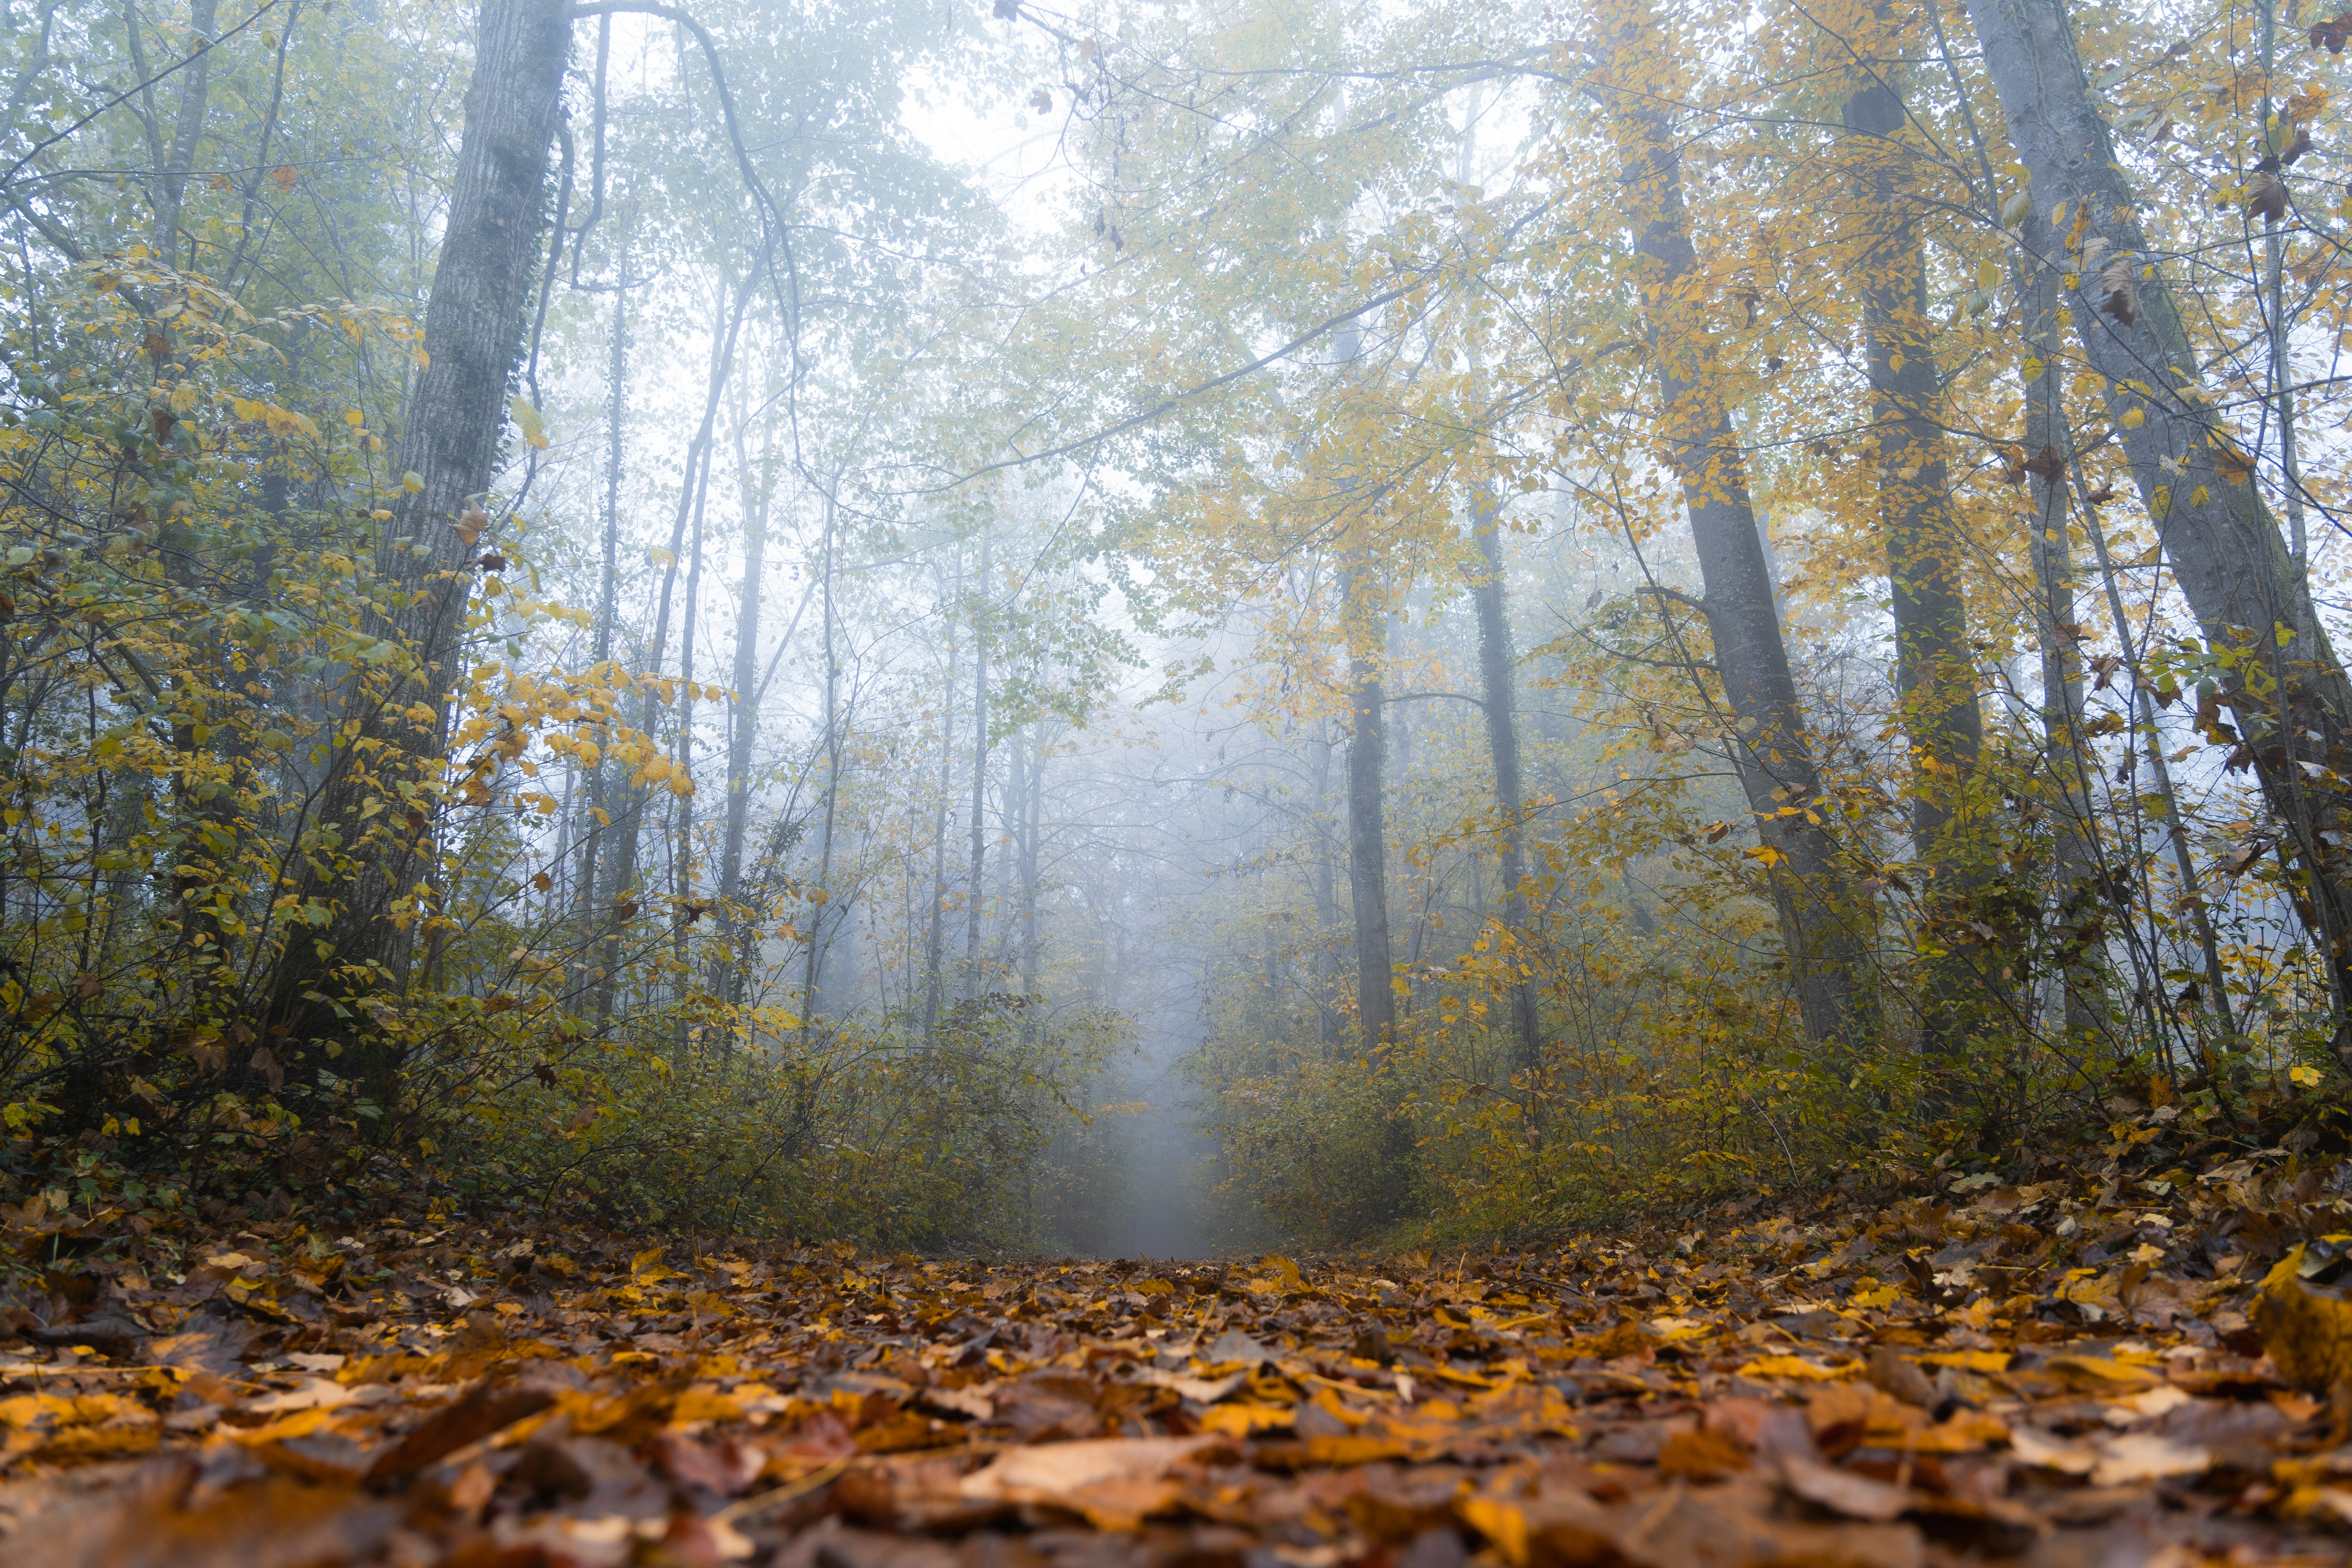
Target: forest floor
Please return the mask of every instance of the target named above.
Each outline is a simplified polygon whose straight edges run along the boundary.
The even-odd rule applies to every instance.
[[[58,1259],[0,1310],[0,1558],[12,1566],[764,1563],[817,1568],[1559,1568],[1574,1565],[2342,1563],[2352,1542],[2352,1308],[2327,1287],[2352,1240],[2351,1168],[2280,1148],[2144,1176],[2096,1164],[2032,1182],[1952,1172],[1896,1202],[1821,1200],[1806,1215],[1720,1212],[1696,1223],[1512,1249],[1295,1261],[1009,1263],[861,1255],[845,1246],[695,1246],[449,1217],[312,1230],[299,1216],[151,1229],[136,1251],[115,1244],[122,1215],[29,1204],[0,1211],[17,1254]]]

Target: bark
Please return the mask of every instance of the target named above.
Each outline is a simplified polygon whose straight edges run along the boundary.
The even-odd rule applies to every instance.
[[[1513,663],[1499,535],[1499,503],[1490,480],[1471,488],[1473,531],[1481,561],[1471,589],[1478,625],[1480,669],[1499,825],[1498,866],[1504,888],[1504,920],[1514,943],[1502,950],[1503,960],[1517,966],[1521,961],[1516,945],[1528,940],[1523,840],[1525,808],[1514,705]],[[1520,1072],[1533,1074],[1542,1070],[1543,1050],[1534,984],[1524,978],[1509,989]]]
[[[745,533],[743,578],[735,636],[729,722],[726,809],[717,893],[723,938],[711,988],[723,1004],[740,1003],[741,866],[748,826],[751,773],[756,741],[760,703],[758,647],[764,588],[764,560],[769,499],[764,479],[755,486],[743,435],[743,420],[738,419],[735,431],[739,482]]]
[[[1916,753],[1934,767],[1921,770],[1942,782],[1972,770],[1984,732],[1966,625],[1966,608],[1948,514],[1941,389],[1927,314],[1926,258],[1916,206],[1910,198],[1901,161],[1908,155],[1895,141],[1906,121],[1902,105],[1883,76],[1848,100],[1844,122],[1865,137],[1861,192],[1868,244],[1853,273],[1862,296],[1896,647],[1897,687]],[[1914,844],[1921,859],[1936,861],[1949,817],[1949,784],[1923,781],[1914,805]]]
[[[1022,817],[1019,846],[1021,943],[1021,967],[1024,1008],[1022,1026],[1024,1044],[1034,1042],[1037,1026],[1034,1011],[1037,1003],[1041,953],[1036,905],[1040,882],[1042,814],[1045,753],[1044,720],[1033,721],[1030,758],[1026,772],[1027,787],[1020,807]]]
[[[658,680],[667,651],[675,591],[690,518],[698,518],[713,464],[716,420],[752,288],[747,281],[721,333],[714,334],[704,416],[689,447],[658,600],[655,629],[641,677],[635,727],[641,737],[650,738],[658,721]],[[620,959],[621,910],[637,900],[637,860],[646,811],[654,793],[652,787],[630,787],[622,811],[608,884],[614,890],[615,910],[609,925],[597,1008],[600,1020],[608,1016],[614,998]]]
[[[959,542],[953,592],[945,616],[948,658],[942,705],[942,733],[938,800],[935,804],[930,908],[926,947],[925,1039],[935,1041],[943,981],[943,948],[946,894],[945,868],[948,803],[953,789],[954,721],[958,694],[958,644],[956,638],[956,620],[961,591],[961,546]]]
[[[826,774],[821,821],[822,837],[807,943],[803,994],[802,1042],[806,1045],[820,998],[825,934],[828,921],[837,925],[840,913],[834,908],[829,887],[835,847],[843,746],[838,710],[838,679],[840,672],[836,656],[834,582],[835,503],[829,490],[824,501],[820,584],[822,620],[824,749]]]
[[[707,497],[716,456],[706,440],[702,477],[696,499],[681,626],[680,679],[675,767],[677,776],[691,781],[694,756],[694,696],[697,678],[696,642]],[[674,1047],[677,1062],[682,1066],[688,1050],[688,930],[698,916],[694,863],[694,795],[670,792],[677,818],[671,853],[673,939],[677,1012]]]
[[[1358,1012],[1366,1049],[1384,1053],[1392,1040],[1395,1021],[1391,942],[1386,896],[1383,785],[1385,766],[1384,710],[1379,607],[1372,603],[1360,564],[1352,561],[1341,571],[1339,587],[1347,631],[1350,738],[1348,755],[1349,879],[1353,906]]]
[[[2140,258],[2150,252],[2106,124],[2092,95],[2071,27],[2060,0],[1969,0],[1969,12],[2038,213],[2046,217],[2063,201],[2070,235],[2082,216],[2081,242],[2105,242],[2100,267],[2084,268],[2067,302],[2087,366],[2105,377],[2105,407],[2182,591],[2210,646],[2258,650],[2275,683],[2258,692],[2235,677],[2227,693],[2245,761],[2255,769],[2270,807],[2289,828],[2299,864],[2299,910],[2328,963],[2339,1019],[2338,1050],[2345,1051],[2342,1003],[2351,977],[2344,937],[2351,910],[2345,858],[2346,799],[2305,775],[2302,763],[2352,771],[2343,742],[2352,721],[2352,690],[2309,606],[2289,548],[2253,483],[2253,465],[2231,443],[2198,380],[2197,362],[2179,310],[2162,276],[2141,277]],[[2120,257],[2137,297],[2129,319],[2106,308],[2099,276]],[[2067,270],[2080,258],[2053,254],[2046,260]]]
[[[2042,717],[2049,771],[2059,794],[2054,873],[2059,968],[2064,993],[2064,1022],[2070,1036],[2093,1027],[2097,1020],[2093,1000],[2105,989],[2105,900],[2099,892],[2091,796],[2081,757],[2084,692],[2079,661],[2070,651],[2077,619],[2064,473],[2058,465],[2036,460],[2026,471],[2033,514],[2029,522],[2042,690]],[[2057,453],[2069,444],[2059,398],[2063,377],[2055,369],[2057,275],[2053,269],[2027,261],[2017,271],[2024,338],[2044,371],[2024,384],[2026,451]],[[2047,249],[2048,225],[2033,216],[2020,229],[2029,257]]]
[[[194,57],[183,69],[181,97],[167,161],[156,186],[152,247],[167,264],[179,265],[176,244],[185,185],[207,110],[210,49],[206,42],[216,35],[217,0],[192,0],[190,20]],[[472,107],[469,92],[468,126],[470,132]]]
[[[600,669],[611,662],[617,615],[617,561],[620,529],[619,494],[624,468],[625,417],[629,235],[624,230],[618,253],[610,348],[608,434],[600,582],[591,664]],[[583,963],[605,921],[596,903],[598,887],[597,858],[613,822],[605,787],[607,766],[602,758],[587,771],[586,790],[590,826],[580,841],[579,911]],[[595,981],[600,997],[605,994],[606,978],[600,974]]]
[[[566,49],[568,0],[484,0],[445,238],[426,307],[424,346],[430,359],[416,385],[393,468],[418,473],[423,487],[397,500],[374,564],[391,610],[371,627],[414,657],[353,718],[360,731],[340,748],[320,819],[340,837],[356,869],[327,932],[328,954],[304,942],[289,947],[273,1012],[293,1037],[351,1032],[331,1004],[310,1000],[327,989],[373,989],[381,973],[404,987],[418,912],[411,892],[433,855],[429,808],[443,774],[453,668],[478,547],[450,526],[467,503],[486,493],[496,470],[509,379],[520,360],[523,319],[535,273],[541,206],[556,124]],[[381,1043],[357,1054],[359,1074],[379,1095],[389,1089],[399,1052]],[[364,800],[414,789],[417,806],[404,818],[386,811],[372,831],[358,816]]]
[[[1906,165],[1911,153],[1898,141],[1907,117],[1886,73],[1897,68],[1888,60],[1846,102],[1843,120],[1854,137],[1864,248],[1852,272],[1862,300],[1883,528],[1886,548],[1900,717],[1913,752],[1913,840],[1916,856],[1929,872],[1924,910],[1927,932],[1942,955],[1929,961],[1920,1000],[1920,1047],[1931,1057],[1949,1058],[1964,1048],[1971,1019],[1982,1016],[1980,989],[2002,966],[1961,936],[1988,882],[1987,861],[1962,813],[1984,734],[1948,501],[1940,381],[1927,314],[1926,253]]]
[[[985,837],[984,806],[990,742],[988,708],[989,641],[984,619],[990,590],[990,542],[983,538],[978,573],[978,604],[974,623],[974,741],[964,989],[965,995],[977,996],[982,990],[980,959],[980,941],[984,902]]]
[[[1498,945],[1500,959],[1516,966],[1521,963],[1517,944],[1526,940],[1528,913],[1524,887],[1524,799],[1514,706],[1511,637],[1506,601],[1506,578],[1499,533],[1500,501],[1492,476],[1482,476],[1468,487],[1468,501],[1478,565],[1468,574],[1478,632],[1480,672],[1499,826],[1498,861],[1504,889],[1504,921],[1511,941]],[[1524,977],[1508,989],[1520,1072],[1531,1076],[1542,1070],[1543,1052],[1534,985]],[[1481,89],[1475,84],[1469,93],[1456,168],[1456,182],[1466,190],[1475,186],[1475,148]],[[1486,399],[1480,343],[1475,330],[1469,346],[1472,405],[1482,406]]]
[[[1317,848],[1315,891],[1318,936],[1315,973],[1318,1042],[1328,1047],[1338,1042],[1339,1016],[1333,1004],[1332,934],[1337,923],[1334,887],[1333,836],[1329,825],[1329,778],[1332,747],[1324,723],[1318,722],[1314,771]]]
[[[1855,1043],[1875,1026],[1862,899],[1815,808],[1823,804],[1775,606],[1739,445],[1712,368],[1698,287],[1704,282],[1686,226],[1675,137],[1664,114],[1650,108],[1664,79],[1643,68],[1658,62],[1654,24],[1644,18],[1603,66],[1600,94],[1611,108],[1625,167],[1621,188],[1625,216],[1635,232],[1644,330],[1661,395],[1660,445],[1682,486],[1704,584],[1705,613],[1733,723],[1727,738],[1758,828],[1786,953],[1807,1034],[1817,1041]],[[1643,91],[1620,90],[1608,78],[1641,84]]]

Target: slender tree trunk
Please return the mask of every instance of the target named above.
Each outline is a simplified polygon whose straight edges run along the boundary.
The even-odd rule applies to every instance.
[[[1500,960],[1524,971],[1520,947],[1528,939],[1523,850],[1524,799],[1514,706],[1512,647],[1506,599],[1506,575],[1499,532],[1500,500],[1490,474],[1470,482],[1466,492],[1478,566],[1467,571],[1478,630],[1480,673],[1499,826],[1498,856],[1507,940],[1500,945]],[[1532,1076],[1542,1070],[1543,1051],[1534,984],[1523,975],[1509,990],[1520,1073],[1529,1075],[1530,1104],[1534,1104]],[[1475,185],[1475,148],[1480,94],[1475,84],[1469,94],[1457,161],[1456,182],[1466,190]],[[1487,395],[1481,343],[1474,327],[1468,347],[1472,407],[1482,410]]]
[[[657,722],[658,693],[656,686],[665,658],[676,585],[689,519],[699,515],[713,463],[716,419],[753,285],[747,281],[721,333],[714,334],[705,411],[698,433],[690,443],[657,605],[654,633],[641,677],[636,726],[643,745],[650,741]],[[645,812],[652,792],[642,785],[626,785],[609,882],[617,904],[608,931],[597,1009],[599,1020],[608,1017],[614,999],[621,955],[621,910],[637,900],[638,853]]]
[[[617,616],[617,563],[620,530],[620,489],[624,470],[627,376],[627,304],[630,262],[629,226],[624,226],[617,255],[610,346],[608,436],[599,596],[593,631],[592,667],[603,671],[612,661]],[[591,826],[580,838],[579,911],[583,959],[596,951],[595,944],[606,917],[596,902],[599,887],[597,861],[614,821],[605,784],[608,768],[601,754],[597,763],[587,769],[586,792]],[[599,998],[609,997],[610,975],[597,972],[593,982]]]
[[[682,1067],[688,1046],[688,1000],[690,971],[688,963],[688,931],[700,913],[695,901],[694,846],[694,796],[671,789],[677,816],[672,852],[672,909],[675,973],[674,988],[678,1014],[676,1023],[675,1060]],[[681,627],[681,656],[675,773],[680,780],[690,781],[694,756],[694,708],[696,683],[696,637],[707,499],[716,450],[706,447],[688,551],[688,567]]]
[[[803,993],[801,1041],[806,1046],[820,999],[825,928],[829,920],[837,924],[840,912],[835,910],[830,889],[839,795],[842,745],[838,711],[838,679],[840,671],[835,649],[834,585],[835,504],[829,488],[824,499],[821,563],[824,747],[826,773],[821,823],[822,836],[808,937]]]
[[[1525,807],[1515,713],[1511,639],[1505,596],[1505,569],[1499,537],[1499,503],[1491,479],[1474,484],[1470,492],[1473,531],[1481,561],[1471,589],[1478,625],[1480,670],[1499,824],[1499,870],[1503,885],[1504,921],[1512,940],[1502,959],[1525,971],[1526,964],[1517,948],[1528,940],[1523,846]],[[1543,1067],[1543,1048],[1534,984],[1524,976],[1509,989],[1520,1072],[1537,1074]]]
[[[1328,731],[1328,721],[1318,721],[1314,766],[1317,858],[1315,889],[1318,938],[1316,972],[1318,1043],[1327,1047],[1336,1044],[1339,1037],[1339,1015],[1333,999],[1332,941],[1337,921],[1334,884],[1333,836],[1329,823],[1331,744]]]
[[[2296,560],[2254,485],[2254,462],[2236,447],[2198,382],[2197,360],[2165,279],[2141,276],[2150,247],[2135,214],[2134,197],[2084,72],[2061,0],[1969,0],[1969,12],[2038,211],[2046,217],[2063,202],[2065,229],[2053,243],[2076,239],[2075,251],[2045,258],[2081,281],[2068,304],[2087,365],[2105,378],[2104,400],[2138,489],[2207,642],[2217,649],[2257,651],[2270,679],[2255,684],[2226,670],[2238,735],[2271,807],[2293,837],[2304,915],[2329,966],[2341,1052],[2352,1050],[2343,1022],[2352,962],[2345,939],[2352,921],[2352,890],[2347,889],[2346,800],[2306,776],[2303,763],[2352,773],[2344,738],[2352,722],[2352,691],[2308,603]]]
[[[1021,808],[1023,817],[1019,847],[1020,877],[1021,970],[1024,1005],[1021,1035],[1025,1045],[1034,1041],[1038,1026],[1034,1012],[1039,997],[1040,947],[1037,907],[1041,863],[1042,811],[1045,754],[1044,720],[1033,721],[1031,728],[1031,760],[1025,773],[1027,786]]]
[[[764,559],[770,500],[766,468],[754,484],[741,420],[738,418],[734,433],[745,537],[743,578],[735,634],[729,724],[726,811],[717,895],[723,939],[711,989],[723,1004],[731,1006],[740,1002],[741,870],[749,813],[751,773],[755,752],[760,705],[759,637],[764,591]]]
[[[943,980],[943,950],[946,891],[944,878],[949,801],[953,791],[954,720],[959,695],[957,625],[961,595],[961,544],[958,542],[952,589],[944,614],[948,659],[942,697],[941,747],[938,799],[935,803],[930,902],[926,947],[925,1039],[935,1043]]]
[[[327,954],[305,943],[289,949],[272,1012],[292,1040],[364,1028],[316,997],[375,990],[383,974],[404,987],[419,913],[413,892],[434,856],[431,806],[442,787],[454,664],[478,539],[452,526],[492,481],[505,424],[506,386],[520,358],[523,317],[535,271],[541,212],[568,40],[568,0],[484,0],[446,233],[427,305],[424,345],[430,359],[416,385],[393,467],[419,474],[423,485],[396,501],[374,564],[392,610],[373,629],[397,644],[415,660],[370,695],[350,689],[359,731],[338,748],[320,820],[341,836],[350,879],[326,936]],[[380,1035],[350,1064],[381,1102],[388,1097],[402,1053],[395,1035]],[[362,819],[362,804],[404,788],[415,790],[414,808]],[[382,1008],[358,1010],[382,1027]]]
[[[1340,572],[1339,589],[1347,637],[1350,733],[1348,761],[1349,876],[1354,918],[1358,1012],[1366,1050],[1383,1054],[1392,1043],[1395,1019],[1391,950],[1386,896],[1383,787],[1385,769],[1384,718],[1381,626],[1385,624],[1363,578],[1363,567],[1352,557]]]
[[[2215,933],[2194,866],[2186,824],[2179,809],[2165,753],[2151,679],[2132,640],[2131,623],[2116,585],[2116,577],[2094,507],[2083,507],[2084,527],[2094,548],[2118,643],[2134,687],[2145,751],[2157,788],[2158,812],[2199,942],[2210,994],[2208,1000],[2225,1037],[2234,1037],[2237,1031]],[[2156,1004],[2163,1002],[2153,920],[2148,939],[2148,969]],[[2216,1089],[2222,1083],[2218,1062],[2208,1061]],[[2152,1038],[2162,1039],[2165,1033],[2152,1017]],[[2077,486],[2081,487],[2079,458],[2074,466]]]
[[[2057,457],[2069,444],[2059,398],[2063,378],[2055,369],[2057,275],[2052,268],[2027,261],[2016,269],[2023,330],[2036,373],[2024,385],[2026,452],[2050,456],[2030,458],[2026,471],[2032,508],[2028,532],[2037,599],[2035,605],[2047,766],[2058,794],[2055,857],[2058,959],[2064,995],[2064,1023],[2071,1037],[2095,1026],[2095,1000],[2105,988],[2106,902],[2099,891],[2093,802],[2082,773],[2084,694],[2079,660],[2071,653],[2076,620],[2065,477]],[[2030,257],[2047,248],[2047,222],[2035,214],[2019,230]]]
[[[1682,485],[1705,588],[1704,610],[1734,724],[1727,738],[1754,817],[1805,1029],[1815,1041],[1854,1043],[1877,1023],[1866,940],[1867,910],[1817,810],[1824,804],[1780,630],[1738,437],[1710,365],[1696,255],[1687,231],[1675,135],[1664,114],[1652,108],[1670,79],[1654,21],[1644,16],[1618,36],[1616,54],[1601,62],[1600,94],[1612,110],[1625,171],[1621,200],[1636,238],[1644,329],[1661,393],[1660,442]]]
[[[1914,759],[1913,837],[1916,856],[1927,869],[1927,935],[1944,956],[1929,961],[1921,1007],[1921,1047],[1931,1057],[1948,1058],[1964,1049],[1971,1020],[1982,1016],[1981,988],[1998,983],[2001,954],[1988,958],[1961,936],[1987,879],[1987,859],[1962,812],[1984,734],[1948,505],[1940,381],[1927,313],[1926,254],[1902,134],[1907,117],[1895,89],[1899,63],[1881,60],[1844,106],[1845,125],[1853,132],[1861,226],[1867,245],[1852,274],[1863,299],[1867,371],[1874,393],[1874,433],[1895,643],[1895,686]]]
[[[980,942],[984,903],[985,836],[984,807],[989,752],[988,680],[990,643],[986,620],[991,583],[991,541],[983,536],[978,571],[978,595],[974,619],[974,741],[964,989],[965,995],[977,996],[983,991],[980,960]]]
[[[208,41],[216,36],[217,0],[192,0],[190,10],[191,47],[197,52],[181,72],[181,97],[167,162],[154,190],[155,218],[151,245],[167,265],[181,265],[176,244],[186,182],[203,131],[207,108],[210,51]],[[467,103],[469,130],[472,122],[473,105],[470,93]],[[489,18],[485,10],[484,27],[486,36]]]

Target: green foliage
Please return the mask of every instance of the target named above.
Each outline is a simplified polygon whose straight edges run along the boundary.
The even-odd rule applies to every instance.
[[[747,1017],[738,1031],[705,1020],[689,1027],[684,1053],[658,1015],[611,1038],[584,1043],[545,1070],[486,1075],[482,1091],[457,1096],[436,1127],[438,1162],[461,1186],[529,1195],[547,1205],[583,1204],[614,1219],[761,1236],[838,1237],[898,1247],[1031,1244],[1033,1183],[1040,1155],[1077,1120],[1063,1091],[1105,1065],[1122,1036],[1118,1019],[1083,1014],[1041,1024],[1017,998],[992,994],[957,1005],[927,1045],[918,1019],[901,1016],[773,1031]]]

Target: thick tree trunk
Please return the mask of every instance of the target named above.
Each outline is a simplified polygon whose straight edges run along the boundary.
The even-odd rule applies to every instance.
[[[1395,1018],[1391,942],[1386,898],[1384,822],[1384,697],[1381,663],[1381,610],[1370,603],[1360,565],[1352,561],[1341,571],[1339,587],[1347,634],[1350,736],[1348,758],[1348,812],[1350,890],[1353,903],[1358,1012],[1365,1049],[1383,1053],[1392,1042]]]
[[[434,854],[430,811],[444,770],[450,686],[478,543],[452,525],[492,481],[506,416],[507,384],[520,358],[523,317],[536,270],[540,220],[568,40],[568,0],[484,0],[447,224],[426,310],[424,345],[429,359],[415,390],[394,468],[418,473],[423,485],[397,500],[375,563],[390,612],[374,630],[399,644],[415,661],[353,713],[360,731],[340,747],[320,820],[341,837],[352,874],[327,934],[328,953],[297,942],[281,973],[275,1023],[296,1039],[352,1028],[311,995],[373,989],[381,973],[403,987],[419,912],[412,892]],[[399,1053],[385,1046],[360,1053],[359,1074],[379,1094],[389,1089]],[[365,826],[358,814],[364,800],[416,790],[412,813],[385,812]]]
[[[1874,392],[1874,435],[1895,645],[1895,682],[1903,724],[1913,753],[1913,841],[1930,879],[1925,903],[1927,936],[1943,956],[1929,960],[1920,1003],[1922,1050],[1948,1058],[1964,1049],[1971,1019],[1982,1017],[1981,986],[1998,984],[2001,963],[1959,937],[1987,879],[1987,860],[1962,812],[1984,734],[1948,502],[1940,382],[1927,313],[1925,248],[1906,163],[1912,153],[1898,141],[1907,118],[1892,84],[1897,63],[1888,59],[1847,101],[1844,115],[1853,138],[1864,248],[1851,272],[1863,300],[1867,374]]]
[[[1716,662],[1736,725],[1727,738],[1757,823],[1769,881],[1805,1028],[1816,1041],[1856,1042],[1876,1026],[1864,902],[1820,816],[1823,802],[1781,634],[1738,443],[1713,370],[1698,287],[1703,281],[1686,225],[1675,134],[1654,103],[1664,81],[1655,24],[1644,17],[1602,64],[1602,77],[1641,84],[1642,91],[1622,91],[1605,79],[1597,89],[1612,112],[1624,166],[1621,201],[1636,237],[1644,329],[1661,393],[1660,443],[1682,486],[1702,575]]]
[[[2233,675],[2225,695],[2270,806],[2290,831],[2299,860],[2299,908],[2329,963],[2339,1013],[2352,976],[2345,938],[2352,910],[2345,849],[2346,800],[2304,773],[2304,762],[2352,773],[2343,742],[2352,721],[2352,690],[2307,603],[2285,542],[2253,484],[2253,465],[2232,443],[2198,382],[2197,358],[2164,279],[2140,276],[2150,247],[2134,214],[2134,198],[2084,69],[2061,0],[1969,0],[1969,12],[2038,213],[2046,218],[2063,202],[2065,229],[2053,245],[2076,240],[2076,250],[2045,258],[2081,281],[2067,302],[2088,367],[2104,376],[2106,410],[2182,590],[2210,645],[2258,652],[2269,689],[2257,692]],[[2097,247],[2100,255],[2086,262],[2081,247]]]

